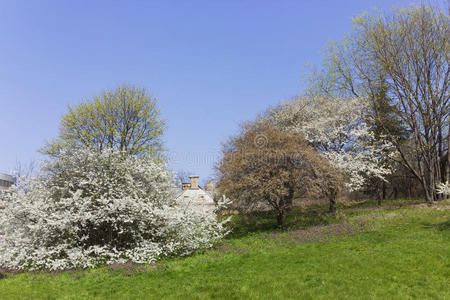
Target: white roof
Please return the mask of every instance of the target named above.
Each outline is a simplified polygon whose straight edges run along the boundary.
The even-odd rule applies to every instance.
[[[0,179],[3,180],[8,181],[14,183],[14,177],[10,175],[2,173],[0,173]]]
[[[187,201],[195,205],[215,205],[215,203],[213,199],[210,194],[201,189],[186,189],[188,190],[184,190],[177,198],[177,201]]]

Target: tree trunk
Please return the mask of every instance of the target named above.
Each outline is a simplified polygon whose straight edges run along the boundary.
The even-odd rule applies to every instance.
[[[431,192],[429,189],[429,187],[425,181],[425,179],[423,183],[422,181],[422,186],[424,190],[425,194],[426,200],[427,203],[431,204],[433,200]]]
[[[450,131],[448,134],[447,140],[448,138],[447,153],[447,158],[446,175],[446,180],[447,182],[450,181]]]
[[[331,213],[335,213],[336,211],[336,199],[337,193],[333,191],[330,195],[329,198],[329,212]]]
[[[407,180],[409,181],[408,187],[407,192],[408,190],[408,199],[411,199],[412,191],[412,186],[414,182],[412,179]]]
[[[277,223],[278,227],[282,227],[284,224],[284,213],[280,212],[279,212],[277,216]]]
[[[379,178],[376,191],[377,205],[380,206],[381,206],[381,202],[384,197],[385,191],[385,184],[384,180],[380,179]]]
[[[285,212],[291,209],[294,197],[295,190],[293,186],[289,186],[289,194],[285,197],[283,198],[279,204],[278,208],[277,223],[278,227],[282,227],[284,224],[284,216]]]
[[[447,141],[448,139],[447,148],[447,158],[446,169],[445,182],[450,182],[450,128],[448,131]],[[450,195],[447,195],[446,199],[450,199]]]

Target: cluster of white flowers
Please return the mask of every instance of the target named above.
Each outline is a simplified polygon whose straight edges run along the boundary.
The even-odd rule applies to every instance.
[[[225,221],[218,221],[215,215],[203,213],[182,203],[175,203],[173,192],[172,177],[160,163],[154,162],[151,158],[135,157],[124,157],[120,152],[109,150],[97,153],[85,149],[63,155],[58,159],[46,164],[41,175],[28,181],[21,189],[13,188],[0,197],[0,266],[4,268],[23,269],[60,269],[93,267],[102,264],[130,261],[138,263],[149,263],[165,256],[186,255],[200,248],[208,247],[223,237],[227,232]]]
[[[450,194],[450,184],[448,181],[444,183],[440,183],[437,185],[437,189],[436,189],[438,194],[441,194],[445,196],[449,196]]]
[[[339,98],[310,99],[298,98],[291,102],[284,103],[270,111],[266,117],[266,122],[282,129],[291,131],[301,134],[325,156],[336,167],[342,170],[347,174],[349,179],[347,186],[350,190],[358,190],[366,184],[369,177],[383,178],[393,171],[383,163],[388,157],[392,157],[395,153],[393,145],[386,140],[382,141],[376,139],[364,115],[369,108],[368,102],[358,98],[349,99]]]

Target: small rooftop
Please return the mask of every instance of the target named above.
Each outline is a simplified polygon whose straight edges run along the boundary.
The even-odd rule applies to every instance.
[[[5,190],[7,189],[15,183],[15,178],[12,176],[7,174],[1,173],[0,174],[0,190]]]

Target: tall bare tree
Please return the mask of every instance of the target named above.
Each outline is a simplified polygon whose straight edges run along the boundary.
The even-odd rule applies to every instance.
[[[421,5],[395,11],[389,15],[378,14],[374,15],[365,14],[354,19],[354,32],[340,43],[331,43],[328,49],[324,69],[313,76],[310,93],[341,95],[362,96],[373,103],[373,114],[377,124],[396,146],[401,162],[421,183],[429,202],[437,199],[436,185],[449,180],[450,172],[449,139],[449,111],[450,41],[449,16],[436,8]],[[379,105],[382,98],[378,97],[380,86],[385,90],[385,96],[391,99],[393,116],[401,121],[411,142],[403,143],[398,131],[392,129]]]

